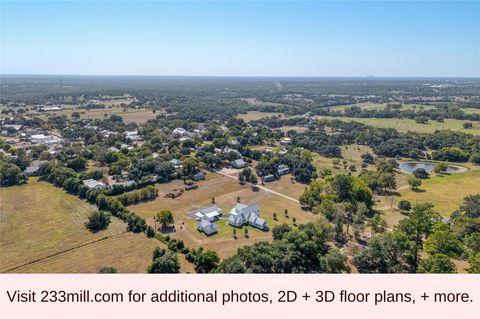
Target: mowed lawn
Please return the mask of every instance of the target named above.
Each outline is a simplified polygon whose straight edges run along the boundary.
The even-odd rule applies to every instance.
[[[443,216],[450,216],[451,213],[457,209],[462,202],[464,197],[473,194],[480,194],[480,169],[476,168],[465,172],[439,176],[433,176],[427,180],[423,180],[419,191],[413,191],[409,188],[405,188],[400,192],[400,196],[396,197],[396,201],[405,200],[409,200],[414,204],[418,202],[430,202],[435,205],[435,210]]]
[[[84,224],[88,215],[97,208],[83,201],[48,183],[39,181],[35,178],[30,178],[28,184],[4,188],[0,188],[0,273],[8,270],[97,240],[124,232],[126,228],[125,224],[114,217],[107,230],[96,233],[92,233],[85,228]]]
[[[452,119],[444,119],[444,123],[430,120],[428,124],[421,124],[417,123],[413,120],[409,119],[381,118],[364,118],[342,117],[322,116],[318,116],[317,119],[328,119],[330,120],[335,119],[349,122],[353,121],[376,127],[387,128],[393,128],[401,132],[411,131],[425,133],[432,133],[436,130],[444,130],[449,129],[454,131],[458,131],[471,134],[480,135],[480,122],[472,122],[474,126],[470,129],[464,129],[462,124],[469,121],[464,121]]]
[[[237,229],[237,239],[233,238],[233,229],[224,219],[217,222],[218,233],[209,237],[197,231],[197,221],[190,216],[192,211],[211,205],[213,196],[217,205],[227,214],[236,204],[237,196],[240,196],[241,202],[247,204],[257,202],[260,208],[260,216],[267,220],[271,228],[276,224],[286,222],[292,224],[292,218],[295,217],[297,223],[305,223],[316,218],[313,214],[302,210],[299,204],[276,195],[268,193],[262,190],[253,191],[249,185],[240,185],[237,181],[215,173],[208,173],[206,180],[198,183],[199,187],[197,190],[187,191],[181,196],[175,199],[163,198],[164,193],[176,188],[183,187],[183,181],[176,181],[166,184],[157,185],[160,196],[154,201],[129,206],[130,210],[145,218],[149,224],[154,225],[153,217],[155,213],[162,209],[169,209],[174,213],[176,232],[170,235],[175,238],[182,239],[188,247],[202,247],[217,251],[222,258],[233,255],[239,247],[252,244],[259,241],[272,241],[271,232],[264,232],[248,226],[248,238],[244,237],[244,229]],[[289,213],[289,219],[284,216],[285,208]],[[277,215],[278,222],[273,219],[274,211]]]

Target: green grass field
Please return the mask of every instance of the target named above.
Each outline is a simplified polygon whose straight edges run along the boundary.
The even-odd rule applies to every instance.
[[[373,110],[374,109],[381,109],[385,108],[385,104],[381,103],[374,103],[367,102],[363,103],[358,103],[354,104],[340,105],[329,107],[327,108],[333,111],[342,111],[342,112],[346,109],[350,108],[354,106],[359,107],[363,109]]]
[[[420,124],[410,119],[398,119],[390,118],[392,119],[380,118],[364,118],[342,117],[318,116],[317,119],[335,119],[350,122],[352,121],[361,123],[372,126],[384,128],[393,128],[401,132],[411,131],[425,133],[432,133],[437,130],[444,130],[449,129],[454,131],[458,131],[471,134],[480,135],[480,122],[473,122],[473,128],[469,129],[464,129],[462,125],[465,121],[450,119],[445,119],[443,123],[431,121],[427,124]]]
[[[470,195],[480,193],[480,169],[473,169],[466,172],[440,176],[433,176],[427,180],[423,180],[418,192],[412,190],[407,187],[400,191],[401,195],[396,198],[397,202],[404,199],[411,201],[413,205],[418,202],[430,202],[435,205],[435,210],[444,216],[448,216],[457,209],[462,202],[464,197]]]
[[[346,105],[342,105],[334,106],[329,108],[330,110],[341,111],[343,112],[344,110],[354,106],[360,107],[361,109],[368,110],[381,110],[385,109],[386,105],[385,103],[376,103],[366,102],[364,103],[359,103]],[[401,108],[401,110],[418,110],[416,111],[433,109],[436,107],[432,105],[412,104],[403,104]]]
[[[472,108],[463,108],[460,110],[462,110],[466,113],[473,114],[480,114],[480,109]]]
[[[126,228],[125,224],[119,220],[113,218],[107,230],[96,233],[92,233],[85,228],[84,224],[90,212],[95,211],[96,207],[81,200],[46,182],[41,182],[36,178],[30,178],[28,184],[0,189],[0,273],[25,264],[98,240],[124,232]]]

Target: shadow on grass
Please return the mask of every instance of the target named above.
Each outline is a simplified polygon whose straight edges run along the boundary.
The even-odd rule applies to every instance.
[[[412,189],[412,191],[418,193],[423,193],[427,191],[423,189],[417,189],[419,188],[415,189]]]
[[[159,231],[163,234],[167,234],[176,232],[176,230],[174,226],[161,226],[158,228],[158,232]]]

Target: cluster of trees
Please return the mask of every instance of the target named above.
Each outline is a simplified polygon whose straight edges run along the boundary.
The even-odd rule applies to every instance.
[[[116,197],[118,201],[119,201],[125,206],[131,205],[132,204],[136,204],[142,201],[146,201],[153,200],[158,196],[158,191],[153,185],[149,185],[144,188],[126,193],[124,193]]]
[[[68,161],[67,160],[66,166],[76,171],[77,172],[83,171],[86,167],[87,163],[87,160],[84,158],[80,156],[78,156]]]
[[[281,225],[277,226],[273,229],[274,239],[273,243],[263,242],[258,242],[251,246],[246,246],[238,250],[237,254],[222,261],[219,265],[216,271],[222,273],[306,273],[319,272],[332,273],[349,272],[350,270],[346,262],[347,258],[340,251],[330,248],[327,242],[333,238],[333,229],[331,224],[324,220],[320,220],[299,226],[298,228],[293,228],[288,225]]]
[[[10,186],[24,183],[28,180],[28,176],[23,172],[21,170],[17,165],[7,162],[0,158],[0,186]]]
[[[4,152],[0,152],[0,186],[10,186],[24,183],[28,180],[28,176],[23,172],[27,166],[31,164],[31,156],[23,149],[19,149],[11,147],[5,140],[0,138],[0,149]],[[9,153],[11,156],[6,155]]]
[[[460,162],[466,162],[469,160],[470,156],[469,152],[461,149],[458,147],[444,147],[432,153],[432,159],[435,160],[441,161]]]
[[[201,247],[197,249],[193,249],[189,252],[185,256],[188,261],[192,262],[195,266],[195,271],[198,273],[210,273],[215,272],[219,264],[220,260],[218,254],[214,251],[209,250],[205,250]]]
[[[351,144],[347,139],[343,140],[339,139],[337,135],[328,135],[323,131],[308,131],[303,134],[298,134],[293,137],[292,141],[293,145],[314,151],[326,157],[334,157],[341,158],[341,150],[339,146],[345,144]]]
[[[174,224],[174,218],[173,213],[169,210],[162,210],[158,212],[155,217],[155,221],[160,224],[161,228],[164,229],[168,227],[169,225]]]
[[[251,185],[255,185],[259,182],[258,181],[257,177],[250,168],[245,168],[240,172],[238,177],[240,184],[250,183]]]
[[[358,177],[367,184],[372,191],[375,191],[380,194],[385,194],[392,190],[396,189],[396,180],[394,171],[398,164],[395,160],[377,159],[376,164],[376,171],[363,171]]]
[[[432,134],[422,134],[413,132],[401,133],[393,129],[373,127],[354,122],[345,122],[337,120],[321,120],[310,122],[308,132],[293,135],[293,145],[317,152],[323,156],[341,158],[341,151],[340,146],[356,143],[370,146],[377,155],[389,157],[408,157],[416,159],[428,155],[424,152],[428,148],[434,150],[432,157],[436,160],[458,162],[470,161],[474,163],[480,163],[480,151],[478,147],[480,140],[479,136],[446,130],[436,132]],[[335,134],[327,134],[325,129],[335,132]]]
[[[359,239],[363,230],[363,225],[367,217],[370,213],[373,203],[372,191],[366,183],[359,177],[353,177],[349,175],[338,174],[338,175],[328,177],[323,181],[318,180],[314,181],[308,186],[300,197],[300,203],[311,209],[314,214],[322,214],[335,225],[335,239],[340,242],[345,240],[349,233],[350,226],[353,226],[355,238]]]
[[[467,113],[455,106],[444,106],[438,105],[433,108],[425,108],[421,106],[406,110],[402,110],[402,104],[390,104],[382,109],[371,109],[361,108],[357,106],[352,106],[345,109],[342,114],[334,110],[325,112],[324,110],[322,115],[355,117],[358,118],[385,118],[412,119],[422,124],[426,124],[430,120],[441,122],[444,122],[444,118],[451,118],[461,120],[480,121],[480,114],[472,113]]]
[[[135,233],[144,232],[148,230],[148,228],[145,219],[126,209],[124,205],[119,201],[115,198],[106,196],[106,195],[95,190],[91,190],[87,193],[93,194],[89,198],[87,195],[87,200],[94,201],[100,210],[105,210],[109,212],[114,216],[118,218],[127,223],[127,230]]]
[[[127,229],[135,233],[147,231],[147,225],[145,220],[132,212],[128,211],[122,203],[116,198],[107,196],[105,190],[88,189],[73,170],[51,160],[40,168],[40,175],[46,180],[59,187],[63,188],[68,192],[72,194],[77,195],[81,198],[87,199],[88,201],[96,204],[99,209],[108,212],[127,223]]]
[[[477,273],[480,269],[479,257],[480,245],[480,195],[472,195],[465,198],[458,211],[454,212],[449,222],[444,221],[434,210],[430,203],[423,203],[417,204],[406,218],[402,220],[393,231],[372,236],[367,245],[354,259],[355,264],[360,272],[373,273],[400,273],[405,272],[418,273],[455,273],[457,268],[451,259],[468,259],[470,264],[468,271]],[[405,202],[402,206],[406,206]]]
[[[296,180],[303,183],[307,183],[317,177],[316,170],[312,163],[313,156],[310,151],[302,148],[293,148],[288,153],[276,155],[269,153],[263,154],[256,167],[256,172],[259,176],[274,175],[276,179],[280,177],[278,170],[280,165],[284,165],[288,167]]]
[[[450,222],[450,225],[454,232],[465,245],[464,253],[462,256],[468,259],[470,266],[468,271],[472,273],[480,273],[480,194],[466,196],[463,202],[457,211],[453,212]]]
[[[95,211],[90,214],[88,218],[88,220],[85,224],[86,228],[93,232],[97,232],[101,230],[106,229],[110,223],[110,214],[104,211],[100,210],[101,211]]]
[[[177,256],[174,252],[167,250],[161,248],[157,246],[153,252],[152,261],[151,265],[148,266],[147,271],[149,273],[180,273],[180,264]]]
[[[165,183],[177,178],[174,166],[170,162],[151,158],[146,158],[138,161],[131,169],[128,174],[129,179],[140,181],[151,178],[152,176],[156,176],[159,182]]]

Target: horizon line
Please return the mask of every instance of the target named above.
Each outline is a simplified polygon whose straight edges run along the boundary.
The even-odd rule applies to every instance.
[[[394,75],[386,75],[378,76],[367,74],[369,75],[192,75],[150,74],[91,74],[69,73],[0,73],[0,76],[69,76],[78,77],[82,76],[87,77],[176,77],[195,78],[193,77],[202,78],[350,78],[373,79],[389,78],[418,79],[480,79],[480,75],[478,76],[434,76],[426,75],[416,76]]]

